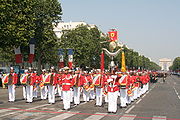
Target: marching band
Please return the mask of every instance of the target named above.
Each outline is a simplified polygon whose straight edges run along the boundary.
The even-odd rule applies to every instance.
[[[55,104],[55,96],[59,96],[62,101],[64,106],[63,110],[70,110],[72,102],[75,106],[79,105],[81,101],[86,102],[90,102],[88,101],[96,99],[95,107],[103,107],[104,103],[108,102],[108,113],[116,113],[118,106],[118,99],[120,103],[119,107],[124,108],[128,106],[132,102],[140,97],[149,90],[150,73],[149,71],[130,71],[126,72],[116,71],[106,72],[108,71],[92,70],[91,72],[83,71],[79,68],[75,70],[71,70],[69,67],[65,67],[56,72],[54,67],[51,67],[49,72],[45,69],[42,70],[42,74],[38,76],[37,73],[32,71],[32,67],[24,71],[24,74],[21,74],[20,78],[20,82],[23,86],[23,99],[27,100],[27,103],[33,103],[33,98],[37,98],[38,92],[40,92],[41,100],[46,100],[47,98],[49,104]],[[4,74],[3,80],[3,84],[7,86],[9,95],[9,102],[15,102],[15,86],[18,80],[17,75],[12,67],[9,74]],[[80,99],[82,94],[82,100]]]

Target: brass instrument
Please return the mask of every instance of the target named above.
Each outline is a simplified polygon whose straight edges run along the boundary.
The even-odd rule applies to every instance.
[[[9,74],[8,79],[8,85],[12,85],[13,81],[13,77],[12,74]]]
[[[78,87],[79,83],[80,74],[77,74],[77,76],[75,80],[74,86]]]
[[[31,78],[30,74],[28,74],[27,79],[26,85],[30,85],[31,82]]]
[[[53,74],[51,74],[50,79],[50,85],[53,85]]]

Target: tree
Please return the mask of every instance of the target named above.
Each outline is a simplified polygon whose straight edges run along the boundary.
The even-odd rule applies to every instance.
[[[101,33],[98,29],[97,27],[91,28],[87,25],[85,26],[81,25],[75,29],[68,31],[67,31],[62,35],[61,40],[62,41],[60,47],[64,49],[73,48],[75,52],[74,57],[74,63],[78,66],[86,65],[86,66],[90,67],[99,68],[100,59],[101,47],[102,49],[100,42],[104,40],[106,38],[101,37]]]
[[[35,33],[34,38],[36,42],[36,59],[38,62],[38,72],[40,72],[42,65],[46,63],[50,63],[52,65],[57,64],[57,48],[58,50],[57,44],[58,40],[53,30],[53,25],[57,25],[55,24],[60,20],[61,20],[62,11],[60,3],[56,0],[38,0],[36,5],[34,9],[35,17],[36,17],[35,26]]]
[[[35,18],[35,14],[34,16],[33,8],[36,2],[35,1],[37,0],[0,0],[1,4],[0,5],[0,47],[3,48],[11,47],[12,48],[16,46],[17,47],[23,45],[27,45],[30,39],[31,38],[32,38],[34,34],[34,30],[35,22],[34,24]]]
[[[180,57],[176,57],[173,62],[172,66],[170,68],[171,70],[176,71],[180,71]]]

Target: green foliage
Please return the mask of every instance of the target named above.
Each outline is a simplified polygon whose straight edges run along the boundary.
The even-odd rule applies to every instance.
[[[0,48],[0,62],[6,62],[4,63],[15,61],[14,59],[15,57],[13,53],[13,50],[10,48],[8,48],[4,49]]]
[[[176,57],[173,62],[173,64],[170,68],[171,70],[176,71],[180,71],[180,57]]]
[[[100,42],[105,40],[105,38],[101,37],[101,34],[97,27],[93,28],[91,28],[88,26],[83,26],[83,25],[73,30],[67,31],[62,35],[61,40],[62,41],[60,45],[61,48],[66,49],[70,48],[74,49],[75,52],[74,57],[74,63],[78,66],[85,65],[89,67],[92,67],[99,68],[100,61],[100,57],[101,47],[102,49]]]
[[[35,16],[33,12],[33,6],[35,5],[35,1],[37,0],[0,0],[1,4],[0,5],[0,47],[2,48],[18,46],[23,45],[27,45],[27,44],[31,37],[33,37],[34,33],[34,26]]]
[[[150,59],[142,55],[138,55],[140,54],[132,49],[129,49],[124,46],[123,46],[125,54],[126,64],[127,68],[130,69],[141,69],[156,70],[160,70],[160,66],[153,62],[149,60]],[[121,53],[114,59],[119,62],[118,63],[120,66],[121,68]]]
[[[38,60],[39,69],[43,63],[57,64],[57,39],[55,34],[53,31],[53,25],[56,25],[56,21],[57,23],[61,19],[62,11],[60,3],[56,0],[0,0],[1,4],[0,5],[0,47],[4,49],[4,48],[8,48],[11,50],[5,54],[9,53],[10,55],[14,53],[13,48],[19,46],[21,46],[21,51],[25,59],[26,62],[28,57],[29,51],[29,41],[33,38],[34,38],[36,43],[35,46],[35,55],[37,62]],[[5,61],[4,53],[0,53],[0,56],[2,56],[1,60]],[[9,58],[9,60],[13,61],[14,60]]]

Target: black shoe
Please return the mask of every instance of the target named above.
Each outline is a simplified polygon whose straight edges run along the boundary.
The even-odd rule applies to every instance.
[[[67,110],[63,108],[62,110]]]
[[[113,112],[113,114],[116,114],[118,112]]]

